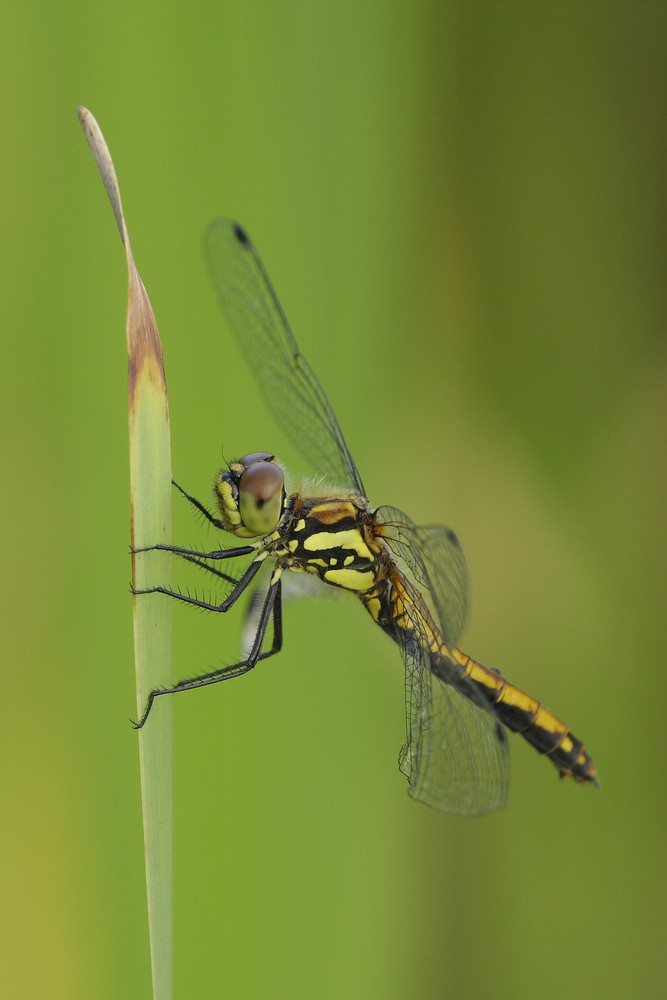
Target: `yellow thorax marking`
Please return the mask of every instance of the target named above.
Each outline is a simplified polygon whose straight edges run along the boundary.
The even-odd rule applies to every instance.
[[[347,568],[327,569],[323,575],[325,580],[330,583],[351,591],[363,592],[368,590],[375,584],[375,579],[373,567],[369,565],[368,569],[360,570]]]
[[[350,549],[357,553],[360,558],[373,561],[373,555],[357,529],[334,531],[324,531],[316,533],[306,538],[304,542],[304,548],[310,551],[319,551],[339,547]]]

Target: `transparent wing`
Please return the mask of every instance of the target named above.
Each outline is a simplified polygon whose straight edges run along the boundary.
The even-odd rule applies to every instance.
[[[458,538],[452,530],[444,526],[417,526],[405,513],[394,507],[384,506],[376,510],[376,517],[384,524],[384,536],[396,556],[407,568],[418,589],[426,599],[435,615],[447,645],[453,648],[465,624],[467,601],[467,569],[464,555]]]
[[[237,223],[227,219],[218,219],[211,224],[204,235],[204,252],[219,300],[247,363],[255,375],[276,418],[318,472],[326,475],[336,484],[364,495],[363,485],[333,410],[319,381],[299,348],[258,254],[246,233]]]
[[[450,683],[432,673],[429,650],[428,615],[432,616],[449,648],[453,650],[465,620],[467,583],[466,564],[458,538],[451,529],[441,526],[419,527],[399,509],[385,506],[376,511],[376,517],[383,523],[383,535],[396,559],[395,573],[400,576],[400,590],[404,595],[404,613],[411,627],[397,634],[406,672],[406,719],[407,737],[399,758],[400,768],[408,778],[412,797],[442,811],[471,816],[501,809],[506,802],[509,774],[509,760],[506,732],[488,704],[482,700],[475,686],[462,675],[461,668],[454,662],[445,660]]]
[[[431,671],[428,648],[418,596],[414,595],[414,603],[406,602],[406,612],[413,628],[399,637],[406,672],[406,740],[399,757],[400,770],[408,777],[411,797],[441,811],[467,816],[479,815],[500,809],[506,803],[509,775],[509,759],[506,732],[489,708],[481,703],[473,686],[461,678],[457,687],[439,680]],[[409,598],[411,589],[408,584],[406,592]],[[453,674],[458,669],[451,663]]]

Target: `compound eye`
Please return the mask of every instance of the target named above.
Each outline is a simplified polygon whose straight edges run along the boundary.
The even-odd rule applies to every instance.
[[[244,456],[239,460],[241,465],[247,469],[256,464],[262,462],[273,462],[275,456],[269,453],[263,452],[257,452],[253,453],[250,453]]]
[[[284,474],[278,465],[262,457],[259,461],[247,467],[240,477],[239,488],[239,510],[242,522],[248,531],[254,535],[266,535],[275,529],[281,517],[283,508]],[[250,456],[243,458],[243,465]]]

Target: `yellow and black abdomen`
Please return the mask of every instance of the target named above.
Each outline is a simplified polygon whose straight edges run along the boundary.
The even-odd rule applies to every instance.
[[[582,783],[598,784],[595,766],[581,743],[563,722],[546,709],[542,704],[509,682],[497,671],[485,667],[456,648],[449,648],[420,594],[408,585],[403,576],[396,569],[390,569],[387,577],[378,579],[375,588],[359,595],[370,614],[389,635],[406,650],[415,642],[427,647],[431,672],[443,683],[453,687],[483,710],[488,710],[509,730],[518,733],[541,754],[549,757],[563,777],[570,776]]]
[[[512,731],[518,733],[540,753],[550,758],[563,777],[570,776],[580,782],[598,784],[595,767],[582,742],[578,740],[564,723],[550,712],[539,702],[509,682],[498,672],[485,667],[455,648],[446,658],[445,674],[452,678],[452,661],[460,668],[460,677],[466,678],[467,683],[471,683],[505,726]],[[431,653],[432,666],[437,676],[442,668],[442,653]]]

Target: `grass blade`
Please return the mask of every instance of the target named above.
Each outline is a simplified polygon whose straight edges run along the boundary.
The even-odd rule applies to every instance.
[[[171,508],[171,469],[168,402],[161,345],[153,311],[135,264],[123,215],[119,189],[111,157],[97,122],[86,108],[78,108],[79,118],[105,186],[126,252],[128,271],[128,298],[127,321],[131,510],[131,547],[170,542]],[[160,698],[156,703],[148,723],[138,734],[139,741],[148,913],[154,1000],[170,1000],[172,993],[172,744],[171,698]],[[171,603],[155,594],[134,598],[134,637],[137,701],[137,717],[141,717],[150,690],[171,683]],[[168,585],[168,562],[156,552],[133,554],[132,582],[138,589],[154,583],[156,579]]]

